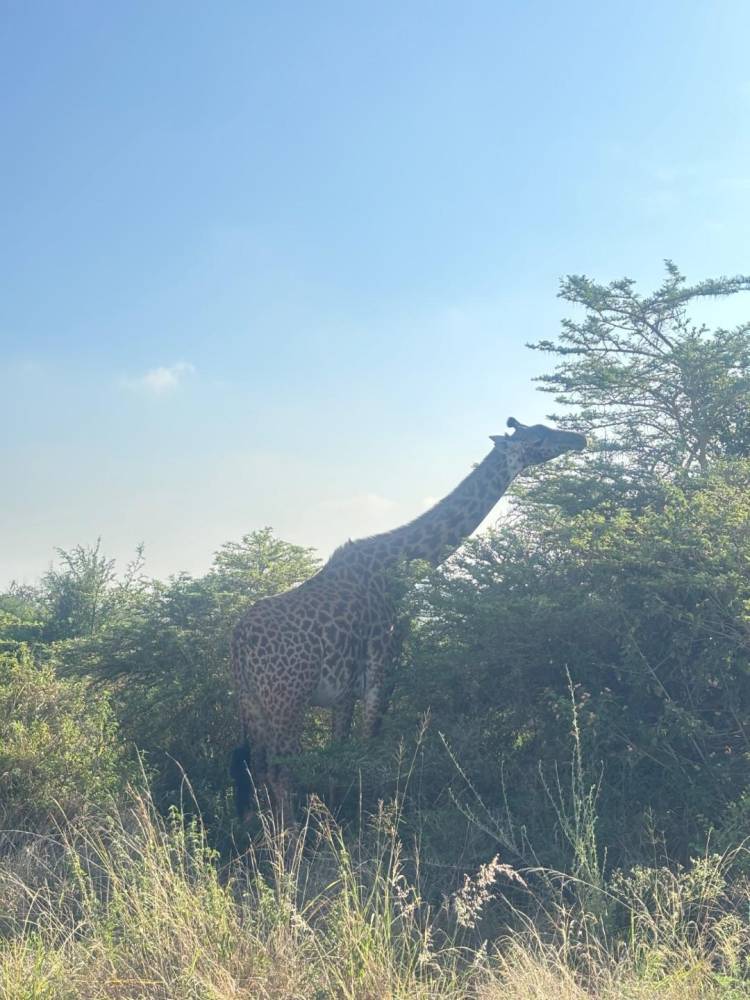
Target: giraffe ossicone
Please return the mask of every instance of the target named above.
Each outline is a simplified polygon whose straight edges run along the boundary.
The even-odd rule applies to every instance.
[[[311,705],[333,709],[333,737],[342,740],[349,734],[356,699],[363,700],[365,737],[376,734],[384,709],[382,692],[386,666],[394,652],[395,611],[387,582],[398,562],[422,559],[436,567],[450,556],[486,517],[519,473],[529,466],[543,463],[567,452],[584,450],[587,441],[583,435],[540,425],[526,426],[511,417],[507,422],[513,434],[492,435],[493,449],[451,493],[415,520],[393,530],[342,545],[313,577],[291,590],[261,600],[250,607],[235,627],[231,643],[231,660],[240,713],[242,740],[232,759],[231,775],[235,782],[237,807],[241,815],[250,807],[251,784],[248,769],[258,790],[267,784],[278,807],[289,809],[290,773],[284,759],[298,755],[305,712]]]

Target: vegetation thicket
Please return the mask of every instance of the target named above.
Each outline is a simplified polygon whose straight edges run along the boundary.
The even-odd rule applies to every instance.
[[[0,997],[352,997],[389,996],[566,997],[750,997],[747,836],[750,807],[750,322],[728,330],[695,323],[690,312],[711,313],[706,301],[750,290],[750,277],[704,281],[691,287],[669,261],[661,287],[644,297],[628,279],[604,285],[578,275],[563,280],[560,295],[573,309],[557,340],[530,345],[556,358],[539,385],[563,406],[559,423],[587,432],[593,442],[588,454],[538,469],[515,488],[509,513],[427,577],[408,567],[395,585],[402,589],[401,647],[382,735],[374,744],[328,745],[325,713],[312,713],[297,774],[312,803],[296,834],[281,834],[261,807],[249,832],[235,825],[226,763],[238,733],[228,662],[228,633],[247,603],[297,584],[320,565],[313,550],[283,542],[265,527],[221,548],[206,576],[146,577],[141,552],[120,576],[97,544],[66,551],[36,587],[12,585],[0,598],[0,864]],[[334,782],[341,795],[336,819],[320,803]]]

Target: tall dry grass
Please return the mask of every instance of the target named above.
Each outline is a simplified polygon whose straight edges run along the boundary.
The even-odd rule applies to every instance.
[[[480,998],[484,1000],[540,998],[736,998],[750,996],[748,894],[743,884],[731,882],[737,857],[705,855],[686,872],[646,869],[617,874],[598,886],[552,872],[516,873],[495,858],[466,879],[457,893],[433,906],[420,896],[418,857],[406,857],[399,835],[399,806],[384,807],[354,838],[347,838],[323,807],[313,802],[302,825],[293,832],[281,831],[265,811],[257,840],[227,864],[209,846],[199,823],[176,812],[161,818],[147,794],[134,793],[127,805],[58,826],[46,836],[7,834],[0,850],[0,999],[5,1000],[94,1000],[98,998],[175,998],[197,1000],[220,998]],[[484,940],[486,910],[505,922],[505,930],[492,941]]]

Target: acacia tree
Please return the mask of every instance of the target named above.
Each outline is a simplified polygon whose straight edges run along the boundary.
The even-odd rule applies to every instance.
[[[552,866],[567,863],[556,854],[558,817],[548,794],[559,764],[570,757],[570,677],[587,757],[598,771],[600,833],[612,864],[643,863],[654,851],[643,831],[650,826],[672,857],[687,859],[713,825],[728,844],[737,828],[746,827],[750,797],[750,668],[747,625],[750,518],[750,324],[714,329],[690,320],[690,306],[707,297],[724,297],[750,289],[750,278],[715,279],[690,286],[670,262],[664,282],[654,293],[642,297],[629,279],[602,285],[579,275],[564,279],[560,295],[584,315],[564,321],[560,338],[532,345],[555,355],[558,366],[538,383],[569,409],[563,422],[589,433],[598,447],[572,461],[542,467],[516,490],[516,508],[497,530],[472,541],[418,591],[422,599],[394,709],[393,729],[405,734],[428,705],[435,729],[444,734],[471,780],[470,804],[478,796],[496,818],[511,814]],[[459,796],[462,782],[447,769],[439,742],[428,756],[420,788],[435,816],[431,836],[455,841],[460,835],[441,807],[447,781]]]
[[[626,464],[648,474],[671,476],[682,470],[706,472],[713,458],[750,453],[750,323],[744,323],[730,330],[693,323],[688,306],[703,298],[724,298],[750,289],[750,276],[709,279],[690,286],[672,261],[666,261],[666,276],[660,287],[650,295],[638,295],[634,281],[626,278],[603,285],[583,275],[570,275],[561,282],[560,298],[585,310],[582,320],[564,319],[559,338],[528,345],[534,349],[549,352],[561,359],[553,372],[537,378],[542,390],[554,394],[556,401],[574,410],[574,424],[606,442],[605,447],[625,456]]]
[[[115,560],[107,557],[101,550],[101,538],[92,546],[78,545],[71,550],[57,549],[58,564],[52,566],[44,576],[35,596],[43,621],[41,639],[48,643],[94,636],[100,630],[114,625],[123,609],[129,608],[135,595],[144,589],[145,579],[141,574],[144,562],[142,545],[138,547],[134,558],[127,566],[123,575],[118,577]]]

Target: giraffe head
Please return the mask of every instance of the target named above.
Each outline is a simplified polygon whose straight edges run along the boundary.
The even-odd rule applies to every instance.
[[[575,432],[553,429],[540,424],[528,426],[522,424],[511,416],[506,425],[514,429],[513,435],[491,436],[497,446],[511,444],[519,449],[523,467],[546,462],[569,451],[583,451],[587,443],[584,435]]]

